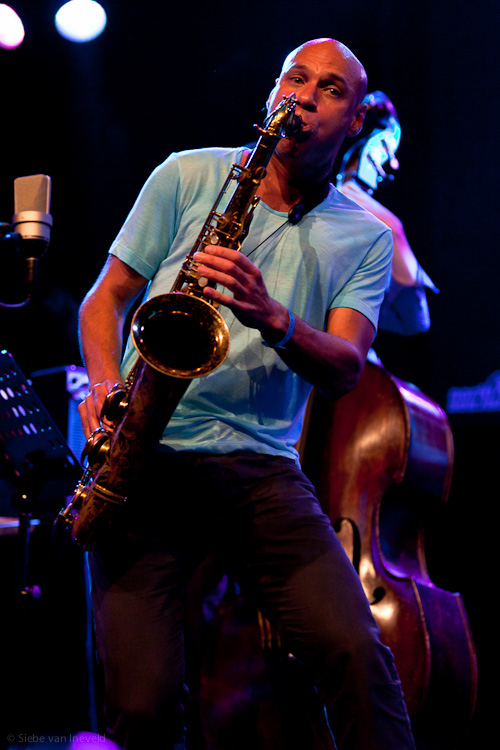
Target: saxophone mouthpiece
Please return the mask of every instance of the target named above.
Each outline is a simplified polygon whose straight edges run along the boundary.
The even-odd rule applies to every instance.
[[[301,131],[304,123],[300,114],[294,114],[291,120],[284,133],[284,137],[288,138],[292,138],[298,135]]]

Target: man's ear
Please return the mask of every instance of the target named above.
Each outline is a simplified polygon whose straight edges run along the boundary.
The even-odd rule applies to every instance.
[[[357,107],[355,114],[347,131],[346,135],[349,137],[353,137],[357,135],[361,132],[367,110],[367,104],[362,104]]]

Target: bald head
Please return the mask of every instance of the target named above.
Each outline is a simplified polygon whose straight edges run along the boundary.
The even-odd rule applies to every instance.
[[[294,95],[296,101],[295,120],[300,127],[291,138],[282,139],[275,152],[283,164],[286,158],[294,170],[300,169],[323,179],[331,170],[334,161],[345,138],[357,136],[362,127],[367,105],[362,102],[366,92],[367,80],[364,67],[345,45],[333,39],[320,38],[307,42],[291,52],[286,58],[280,75],[267,101],[268,112],[272,112],[284,96]]]
[[[360,104],[367,92],[367,75],[363,65],[355,55],[342,43],[336,40],[329,38],[318,38],[304,43],[289,53],[283,64],[281,75],[289,68],[298,55],[304,50],[315,47],[318,52],[324,52],[326,56],[333,50],[342,57],[349,75],[351,85],[356,92],[357,103]]]

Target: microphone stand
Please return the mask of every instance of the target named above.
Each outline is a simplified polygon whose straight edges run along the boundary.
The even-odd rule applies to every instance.
[[[0,397],[0,413],[3,429],[12,429],[16,434],[16,438],[3,441],[0,436],[0,457],[10,472],[11,494],[11,513],[14,509],[18,518],[17,577],[17,598],[22,628],[30,627],[30,618],[25,616],[31,604],[41,599],[42,593],[38,585],[30,585],[30,540],[32,516],[39,518],[44,506],[48,515],[55,515],[66,498],[72,495],[83,470],[66,443],[65,439],[9,353],[0,349],[0,387],[14,394],[9,402]],[[16,287],[12,300],[0,300],[0,308],[20,309],[27,306],[34,299],[37,287],[39,262],[44,256],[49,244],[52,218],[49,213],[50,193],[50,178],[43,175],[15,179],[16,212],[11,223],[0,222],[0,243],[1,261],[15,268],[15,273],[7,274],[10,297],[12,286]],[[94,690],[94,670],[91,637],[92,629],[86,565],[83,560],[85,583],[85,608],[87,619],[85,654],[88,688],[88,717],[91,729],[97,733],[97,719]],[[19,414],[26,399],[33,410],[26,420],[11,416],[14,410]],[[50,505],[57,497],[57,509]],[[18,275],[22,276],[22,283],[16,284]]]
[[[44,255],[49,244],[48,238],[31,238],[25,239],[20,233],[16,232],[13,225],[5,222],[0,222],[0,251],[11,253],[14,258],[23,257],[25,268],[25,297],[21,302],[9,303],[0,299],[0,307],[13,309],[27,306],[33,298],[38,279],[38,262]],[[29,540],[33,507],[33,489],[29,487],[29,472],[24,479],[25,488],[17,492],[13,502],[18,514],[18,538],[19,544],[17,566],[19,602],[41,599],[41,592],[38,586],[28,586],[29,566]],[[25,213],[31,218],[42,216],[47,225],[52,223],[51,217],[30,211]],[[4,357],[6,352],[0,351],[0,362]],[[14,374],[17,367],[15,363],[11,373]],[[20,472],[16,471],[16,476],[20,478]],[[1,376],[0,381],[5,379]]]
[[[11,254],[11,259],[23,258],[25,269],[25,280],[24,284],[26,293],[22,301],[11,303],[0,300],[0,307],[9,308],[19,308],[27,306],[33,298],[38,281],[38,268],[39,260],[43,258],[50,242],[43,238],[23,238],[22,235],[15,231],[12,225],[1,221],[0,226],[0,250]]]
[[[21,257],[24,261],[25,271],[25,296],[22,301],[10,303],[0,299],[0,307],[14,309],[27,306],[33,298],[38,280],[38,262],[44,256],[49,244],[50,233],[49,228],[52,224],[52,217],[48,214],[33,210],[25,210],[13,217],[13,222],[17,220],[19,224],[27,225],[32,232],[31,236],[25,237],[15,230],[16,225],[0,221],[0,250],[11,254],[11,258],[17,259]],[[18,531],[19,546],[18,559],[18,592],[20,601],[28,599],[38,600],[42,594],[37,586],[28,587],[29,563],[29,538],[33,506],[32,491],[29,487],[29,474],[25,474],[25,489],[18,492],[14,504],[18,511],[19,526]],[[17,367],[12,359],[13,364],[10,376],[15,374]],[[41,236],[38,226],[42,226],[45,236]],[[0,356],[0,362],[7,352],[1,351]],[[20,477],[20,472],[16,470],[16,475]],[[18,376],[24,378],[19,370]],[[0,377],[0,381],[5,378]]]
[[[0,222],[0,251],[10,253],[10,258],[16,260],[20,257],[24,260],[25,272],[25,296],[23,300],[11,303],[0,300],[0,307],[13,309],[25,307],[30,303],[34,295],[38,279],[38,263],[45,253],[49,244],[48,236],[23,238],[21,234],[16,231],[14,225],[4,222]],[[29,473],[24,472],[25,476],[23,482],[24,488],[16,493],[13,503],[18,515],[18,557],[17,561],[18,597],[23,607],[28,600],[37,601],[41,596],[41,592],[38,586],[28,586],[29,568],[29,542],[33,505],[33,488],[29,487]],[[23,218],[42,220],[48,227],[52,222],[50,215],[32,211],[25,211]],[[12,359],[12,365],[3,371],[8,373],[7,378],[16,377],[17,367]],[[0,447],[5,459],[7,452],[6,448],[0,441]],[[17,470],[13,473],[20,481],[21,473]],[[2,351],[0,355],[0,362],[4,359],[6,352]],[[0,377],[0,381],[5,380],[5,375]],[[24,469],[28,463],[23,460]],[[22,373],[18,373],[19,377],[23,378]]]
[[[38,601],[41,597],[41,588],[37,585],[29,585],[30,538],[33,505],[33,501],[31,497],[23,493],[16,502],[18,509],[18,550],[17,573],[18,577],[17,586],[18,599],[23,610],[28,606],[27,602]]]

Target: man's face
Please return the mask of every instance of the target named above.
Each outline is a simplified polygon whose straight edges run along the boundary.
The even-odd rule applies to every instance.
[[[364,72],[358,61],[334,41],[325,41],[307,45],[298,49],[287,58],[282,72],[268,99],[268,111],[272,110],[279,104],[283,97],[295,92],[298,103],[296,110],[302,121],[300,132],[291,139],[283,139],[278,145],[277,152],[280,157],[304,160],[312,165],[326,164],[331,166],[345,137],[356,135],[361,128],[364,117],[365,107],[359,103],[363,95]]]

